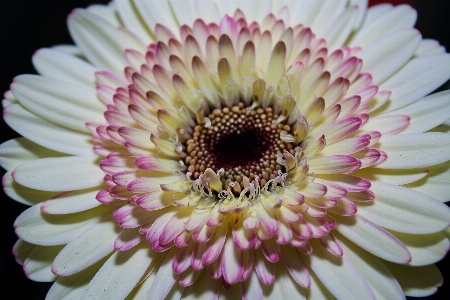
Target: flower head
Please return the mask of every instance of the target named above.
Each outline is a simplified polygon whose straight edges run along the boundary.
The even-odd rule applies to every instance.
[[[55,282],[47,298],[125,298],[129,296],[138,299],[240,297],[247,299],[302,297],[394,299],[432,294],[441,283],[441,275],[434,265],[449,249],[450,209],[443,203],[448,200],[450,134],[444,124],[450,113],[450,91],[426,96],[450,77],[450,55],[435,41],[423,40],[413,26],[416,14],[409,6],[377,6],[366,10],[366,1],[246,1],[239,4],[227,1],[116,1],[108,5],[75,10],[69,17],[69,29],[77,47],[38,50],[33,60],[40,75],[21,75],[15,79],[3,102],[5,122],[25,137],[9,141],[0,146],[0,162],[7,171],[3,179],[5,190],[13,199],[30,204],[30,194],[40,200],[17,218],[15,226],[19,239],[13,251],[30,279]]]

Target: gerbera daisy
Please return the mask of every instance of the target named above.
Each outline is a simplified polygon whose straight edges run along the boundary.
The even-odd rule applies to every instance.
[[[3,101],[5,122],[24,137],[1,144],[0,163],[8,171],[3,178],[4,191],[14,200],[33,205],[19,216],[14,224],[19,238],[13,251],[28,277],[38,281],[55,281],[47,298],[96,298],[177,299],[226,297],[250,299],[271,298],[368,298],[391,299],[432,294],[441,283],[441,276],[434,264],[445,255],[449,247],[450,210],[443,202],[448,200],[450,134],[444,124],[450,115],[449,91],[429,95],[450,77],[450,57],[436,41],[424,40],[413,27],[417,14],[408,6],[379,5],[367,10],[365,1],[143,1],[135,0],[74,10],[67,21],[76,46],[41,49],[32,58],[39,75],[23,75],[16,77]]]

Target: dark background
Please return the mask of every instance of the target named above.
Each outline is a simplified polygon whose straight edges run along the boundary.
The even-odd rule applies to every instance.
[[[0,0],[0,94],[8,90],[13,77],[20,74],[35,74],[31,61],[31,56],[37,49],[58,44],[72,44],[66,25],[66,17],[75,7],[85,7],[94,3],[106,4],[108,0]],[[21,266],[16,263],[11,253],[12,246],[17,239],[13,231],[12,225],[16,217],[27,207],[11,200],[0,191],[1,202],[0,215],[0,279],[3,289],[14,289],[14,291],[8,290],[13,294],[15,299],[43,299],[52,283],[38,283],[27,279],[23,274]],[[450,23],[448,15],[450,11],[450,0],[395,0],[387,1],[371,0],[371,3],[389,2],[397,4],[408,3],[418,10],[419,16],[416,26],[421,32],[424,38],[432,38],[437,40],[448,49],[450,49]],[[450,299],[450,257],[448,257],[437,264],[448,283],[440,288],[437,293],[426,299]],[[11,130],[1,118],[0,129],[0,143],[19,136]],[[445,87],[449,88],[448,81]]]

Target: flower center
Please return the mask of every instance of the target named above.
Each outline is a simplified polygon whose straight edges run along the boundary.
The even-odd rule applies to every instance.
[[[291,127],[283,123],[273,124],[278,117],[271,107],[264,108],[257,108],[250,110],[241,103],[230,108],[215,109],[207,116],[211,122],[207,125],[203,124],[195,126],[192,138],[188,140],[185,145],[188,156],[184,159],[188,169],[196,180],[207,168],[217,171],[223,168],[225,172],[221,179],[226,188],[231,181],[240,186],[235,188],[236,192],[244,188],[247,178],[251,183],[257,176],[262,186],[269,180],[275,178],[282,167],[277,161],[277,155],[286,151],[294,152],[292,144],[281,141],[280,135],[290,133]]]

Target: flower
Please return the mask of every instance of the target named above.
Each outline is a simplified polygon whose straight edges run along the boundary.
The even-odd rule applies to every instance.
[[[365,10],[365,1],[328,1],[322,2],[257,2],[243,2],[241,7],[227,2],[169,2],[117,1],[112,4],[74,11],[69,18],[69,29],[77,46],[38,50],[33,61],[41,76],[23,75],[15,79],[4,101],[4,120],[24,137],[6,142],[0,148],[2,166],[8,171],[2,179],[6,193],[16,200],[33,205],[14,222],[19,239],[13,251],[30,279],[55,282],[47,298],[148,298],[212,298],[218,294],[233,298],[334,297],[341,298],[396,298],[431,295],[442,282],[434,263],[447,254],[450,210],[443,202],[448,200],[449,144],[448,126],[437,127],[448,119],[450,108],[448,91],[426,96],[450,77],[450,57],[437,42],[424,40],[414,28],[415,12],[407,6],[380,6]]]

